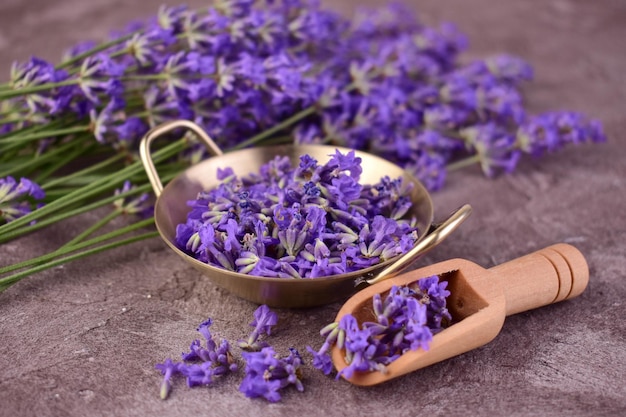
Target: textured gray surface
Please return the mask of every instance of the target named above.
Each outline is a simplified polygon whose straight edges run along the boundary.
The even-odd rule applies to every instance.
[[[626,2],[575,0],[507,2],[492,0],[411,1],[426,21],[454,20],[470,37],[472,56],[507,51],[528,59],[536,69],[536,81],[525,90],[530,111],[564,108],[586,112],[603,121],[611,141],[605,145],[571,148],[539,160],[525,160],[516,174],[488,181],[474,169],[451,175],[445,190],[434,195],[436,210],[442,216],[464,202],[475,207],[471,219],[448,241],[419,262],[426,264],[458,256],[488,267],[557,242],[570,242],[586,255],[592,275],[588,289],[579,298],[508,318],[500,335],[487,346],[378,387],[360,388],[329,379],[307,367],[306,392],[287,391],[280,405],[250,400],[236,391],[241,375],[231,375],[210,388],[189,390],[179,382],[167,402],[158,400],[159,375],[153,368],[154,363],[179,354],[195,336],[195,326],[207,317],[215,318],[214,332],[233,341],[243,337],[255,306],[221,291],[199,276],[157,240],[104,254],[30,277],[0,295],[0,416],[118,415],[122,416],[257,415],[355,415],[564,415],[626,415],[626,322],[624,318],[626,212],[625,208],[626,146]],[[64,48],[81,39],[101,37],[130,19],[151,15],[161,1],[81,0],[1,0],[0,5],[0,71],[6,76],[11,61],[34,55],[55,60]],[[304,311],[278,310],[280,321],[273,344],[283,353],[288,346],[318,345],[317,329],[333,319],[339,304]],[[49,251],[95,219],[95,215],[74,220],[31,236],[0,246],[1,265]],[[352,10],[353,0],[338,0],[332,7],[347,14]]]

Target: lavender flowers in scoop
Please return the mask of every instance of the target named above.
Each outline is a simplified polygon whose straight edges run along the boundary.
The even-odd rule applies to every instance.
[[[279,156],[261,167],[259,172],[239,179],[230,168],[218,170],[219,187],[201,192],[196,199],[187,203],[191,208],[185,224],[178,225],[176,231],[176,244],[189,255],[212,266],[255,276],[289,278],[312,278],[348,273],[372,266],[406,252],[412,248],[418,237],[415,219],[404,219],[412,204],[409,194],[412,186],[398,178],[382,177],[379,183],[367,185],[359,183],[362,162],[353,151],[344,154],[337,150],[327,163],[321,165],[309,155],[303,155],[297,166],[293,166],[288,158]]]

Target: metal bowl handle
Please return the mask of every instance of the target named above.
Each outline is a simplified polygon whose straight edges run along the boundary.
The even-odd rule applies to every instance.
[[[392,277],[415,261],[417,258],[436,246],[458,227],[471,213],[471,205],[465,204],[453,212],[446,220],[439,224],[433,226],[427,235],[422,239],[408,252],[401,257],[395,262],[383,270],[373,278],[364,281],[370,285]]]
[[[162,183],[151,157],[150,150],[150,146],[154,139],[177,128],[186,128],[196,134],[204,143],[212,156],[221,156],[223,152],[200,126],[190,121],[184,120],[176,120],[161,124],[151,129],[143,138],[140,144],[139,149],[140,157],[149,180],[157,197],[162,193],[163,187]]]

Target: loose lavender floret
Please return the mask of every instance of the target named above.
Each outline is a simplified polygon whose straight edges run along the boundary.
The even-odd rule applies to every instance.
[[[448,284],[445,280],[440,282],[437,275],[417,281],[417,288],[415,288],[415,283],[412,287],[419,297],[421,295],[420,303],[426,305],[427,323],[433,334],[436,334],[449,324],[452,318],[447,308],[447,298],[451,293],[446,289]]]
[[[155,365],[155,368],[160,371],[164,377],[161,385],[160,392],[160,399],[166,399],[171,391],[172,386],[170,380],[176,373],[180,372],[180,368],[181,364],[174,362],[169,358],[163,363]]]
[[[326,339],[320,349],[316,351],[308,345],[306,348],[313,356],[313,366],[321,371],[326,375],[330,374],[333,366],[332,361],[328,353],[328,352],[333,345],[337,343],[340,348],[343,344],[345,333],[339,329],[339,323],[335,322],[326,326],[320,331],[320,335]],[[340,335],[342,339],[338,340]]]
[[[343,154],[337,150],[325,165],[319,165],[316,160],[307,155],[301,156],[298,167],[292,167],[288,158],[279,156],[261,167],[260,172],[239,179],[229,167],[218,172],[219,186],[214,189],[199,193],[198,198],[188,203],[191,208],[186,223],[176,226],[176,241],[179,247],[193,257],[214,266],[250,275],[286,278],[313,278],[351,272],[372,266],[406,252],[412,248],[418,236],[414,219],[404,219],[412,204],[409,195],[411,186],[400,179],[382,178],[378,184],[360,185],[361,160],[353,151]]]
[[[272,312],[267,305],[261,305],[254,311],[254,319],[249,325],[253,327],[253,330],[246,341],[239,341],[238,346],[245,350],[257,351],[269,345],[266,342],[257,340],[263,334],[271,335],[271,328],[277,324],[278,320],[276,313]]]
[[[350,378],[357,372],[386,371],[386,366],[408,351],[420,349],[428,350],[432,337],[449,325],[452,318],[446,307],[446,300],[450,293],[446,290],[447,282],[439,281],[439,277],[435,275],[420,280],[410,285],[401,287],[393,286],[384,298],[378,293],[372,299],[372,310],[375,320],[359,324],[354,316],[350,314],[344,315],[338,323],[332,323],[321,330],[320,334],[327,339],[318,351],[307,346],[307,350],[313,355],[313,366],[327,375],[332,371],[332,363],[328,352],[334,344],[345,352],[345,359],[348,365],[337,374],[337,378],[341,377]]]
[[[164,377],[161,387],[160,395],[162,399],[166,399],[171,389],[171,378],[176,375],[181,375],[186,377],[188,387],[192,387],[210,385],[217,378],[230,372],[236,371],[238,367],[233,359],[228,341],[222,339],[219,346],[214,340],[209,328],[212,324],[212,320],[208,319],[199,325],[198,329],[205,341],[205,346],[203,346],[201,341],[197,339],[191,343],[189,352],[184,352],[182,355],[183,362],[175,362],[168,358],[164,363],[155,365],[156,369],[160,370]]]
[[[21,178],[18,183],[13,177],[9,176],[4,178],[0,178],[0,224],[10,222],[31,212],[33,207],[32,200],[40,200],[45,197],[45,193],[37,184],[26,178]]]
[[[290,352],[288,356],[284,358],[280,359],[272,347],[264,347],[260,352],[243,352],[242,355],[246,362],[245,375],[244,379],[241,384],[239,390],[250,398],[262,397],[271,402],[275,402],[280,401],[281,396],[279,391],[290,385],[294,385],[298,391],[302,392],[304,388],[301,381],[302,375],[301,367],[302,363],[302,358],[296,349],[290,348]]]

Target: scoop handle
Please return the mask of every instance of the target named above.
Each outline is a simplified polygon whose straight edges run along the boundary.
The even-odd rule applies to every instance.
[[[504,290],[506,302],[506,316],[511,315],[575,297],[581,294],[587,286],[589,279],[589,272],[587,263],[582,253],[577,249],[569,244],[559,243],[491,268],[490,270],[500,281]]]

